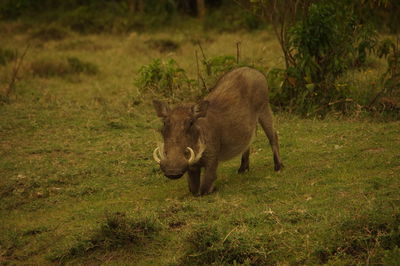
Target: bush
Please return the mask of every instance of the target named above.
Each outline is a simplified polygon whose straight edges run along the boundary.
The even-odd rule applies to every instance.
[[[269,74],[270,86],[279,91],[271,97],[273,104],[277,105],[284,109],[294,111],[304,115],[323,114],[338,107],[335,103],[343,102],[348,103],[349,88],[345,86],[339,86],[336,81],[349,67],[361,66],[366,62],[367,54],[374,49],[376,42],[376,33],[372,28],[363,26],[357,22],[357,18],[349,5],[333,3],[329,1],[322,1],[310,6],[304,18],[295,23],[288,32],[287,51],[286,57],[287,61],[287,70],[274,70]]]
[[[377,55],[381,58],[385,58],[387,61],[387,67],[386,71],[382,74],[381,78],[380,83],[382,87],[381,91],[374,97],[368,107],[373,110],[385,115],[385,117],[392,118],[396,120],[400,119],[400,52],[399,45],[400,41],[399,36],[396,45],[392,40],[388,39],[383,40],[378,46]]]
[[[185,70],[179,67],[175,60],[171,59],[164,61],[159,60],[161,59],[156,59],[148,65],[142,66],[139,70],[139,76],[135,82],[135,85],[139,87],[143,91],[150,91],[157,94],[160,94],[166,97],[177,98],[181,99],[191,91],[193,87],[194,80],[188,78],[186,74]]]

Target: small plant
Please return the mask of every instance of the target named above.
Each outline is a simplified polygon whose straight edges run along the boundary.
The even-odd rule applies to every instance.
[[[157,94],[160,94],[166,97],[177,98],[182,98],[183,95],[192,90],[194,82],[194,80],[188,78],[186,74],[185,70],[179,67],[175,60],[171,59],[164,61],[159,60],[161,59],[156,59],[148,65],[142,66],[139,70],[139,76],[135,83],[142,91],[150,91]]]
[[[237,60],[234,56],[230,56],[226,55],[227,56],[217,56],[203,61],[203,64],[206,66],[207,70],[207,74],[210,76],[218,77],[224,73],[225,73],[231,70],[237,66]]]

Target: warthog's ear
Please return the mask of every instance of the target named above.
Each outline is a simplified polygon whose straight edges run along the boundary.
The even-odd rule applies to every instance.
[[[199,103],[193,106],[192,111],[193,109],[193,115],[195,119],[202,117],[205,117],[207,113],[208,105],[209,107],[209,102],[204,100]]]
[[[170,110],[168,105],[164,102],[159,101],[157,100],[153,100],[153,104],[155,109],[158,116],[159,117],[166,117],[168,112]]]

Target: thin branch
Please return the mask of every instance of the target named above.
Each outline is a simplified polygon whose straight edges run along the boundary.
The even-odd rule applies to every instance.
[[[198,41],[197,44],[199,47],[201,51],[203,57],[203,61],[206,66],[207,71],[207,75],[210,76],[211,74],[211,68],[206,57],[203,49],[201,45],[200,41]]]
[[[198,53],[196,49],[195,51],[196,64],[197,68],[197,79],[198,87],[200,87],[200,71],[198,59]]]
[[[6,90],[6,96],[5,94],[6,99],[8,99],[12,91],[14,91],[15,87],[15,83],[17,79],[19,71],[22,65],[23,61],[24,58],[27,53],[29,48],[30,48],[30,44],[28,41],[28,43],[20,57],[17,59],[13,68],[12,75],[10,81]]]
[[[237,52],[237,64],[239,64],[240,54],[240,46],[241,42],[237,42],[236,44]]]
[[[204,87],[205,91],[208,91],[208,89],[206,85],[206,83],[204,79],[201,74],[198,60],[198,54],[196,49],[195,53],[196,59],[197,71],[198,81],[198,85],[200,88],[200,80],[202,81],[203,89]]]

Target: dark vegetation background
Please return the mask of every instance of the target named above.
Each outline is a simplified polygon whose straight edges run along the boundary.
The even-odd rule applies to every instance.
[[[186,1],[181,0],[143,1],[139,0],[97,1],[3,0],[0,6],[0,13],[2,20],[17,20],[22,22],[18,30],[39,29],[31,37],[63,39],[67,29],[82,34],[105,33],[122,34],[130,32],[144,32],[161,31],[166,28],[187,29],[197,24],[196,30],[227,32],[272,30],[280,44],[285,63],[283,68],[265,69],[265,66],[238,60],[222,55],[218,58],[200,58],[201,63],[206,69],[206,76],[217,76],[237,65],[251,65],[267,73],[272,91],[272,102],[277,109],[293,112],[306,116],[323,116],[329,112],[338,110],[343,113],[352,114],[359,111],[384,113],[385,118],[397,119],[399,108],[399,41],[397,36],[400,23],[400,2],[392,0],[376,0],[314,1],[310,0],[298,1],[257,0],[251,1],[196,0]],[[380,76],[369,84],[358,83],[349,77],[357,70],[373,66],[379,59],[386,60],[386,69],[380,69]],[[167,76],[179,71],[181,77],[174,79],[176,83],[185,83],[186,88],[191,85],[184,69],[177,71],[173,69],[173,63],[163,70],[154,61],[153,72],[170,72]],[[177,84],[167,84],[158,77],[147,74],[144,81],[142,71],[142,78],[137,85],[143,88],[156,81],[163,82],[161,90],[177,90],[167,88]],[[149,44],[165,50],[178,48],[177,44],[170,40],[161,40],[157,43]],[[14,52],[3,48],[0,60],[5,62]],[[203,94],[209,89],[203,81],[203,87],[193,88]],[[212,64],[218,70],[211,73]]]
[[[250,0],[156,0],[52,0],[0,0],[0,265],[51,265],[55,264],[92,265],[108,264],[129,265],[352,265],[359,264],[398,265],[400,261],[400,44],[399,38],[400,2],[396,0]],[[277,174],[273,170],[270,148],[262,131],[258,130],[251,151],[250,171],[242,175],[236,174],[240,158],[221,164],[218,170],[217,191],[205,197],[197,198],[189,194],[185,178],[173,182],[165,178],[151,159],[152,152],[160,138],[157,130],[161,125],[150,102],[156,97],[173,103],[198,99],[208,92],[218,77],[227,71],[242,65],[255,67],[267,76],[285,169]]]

